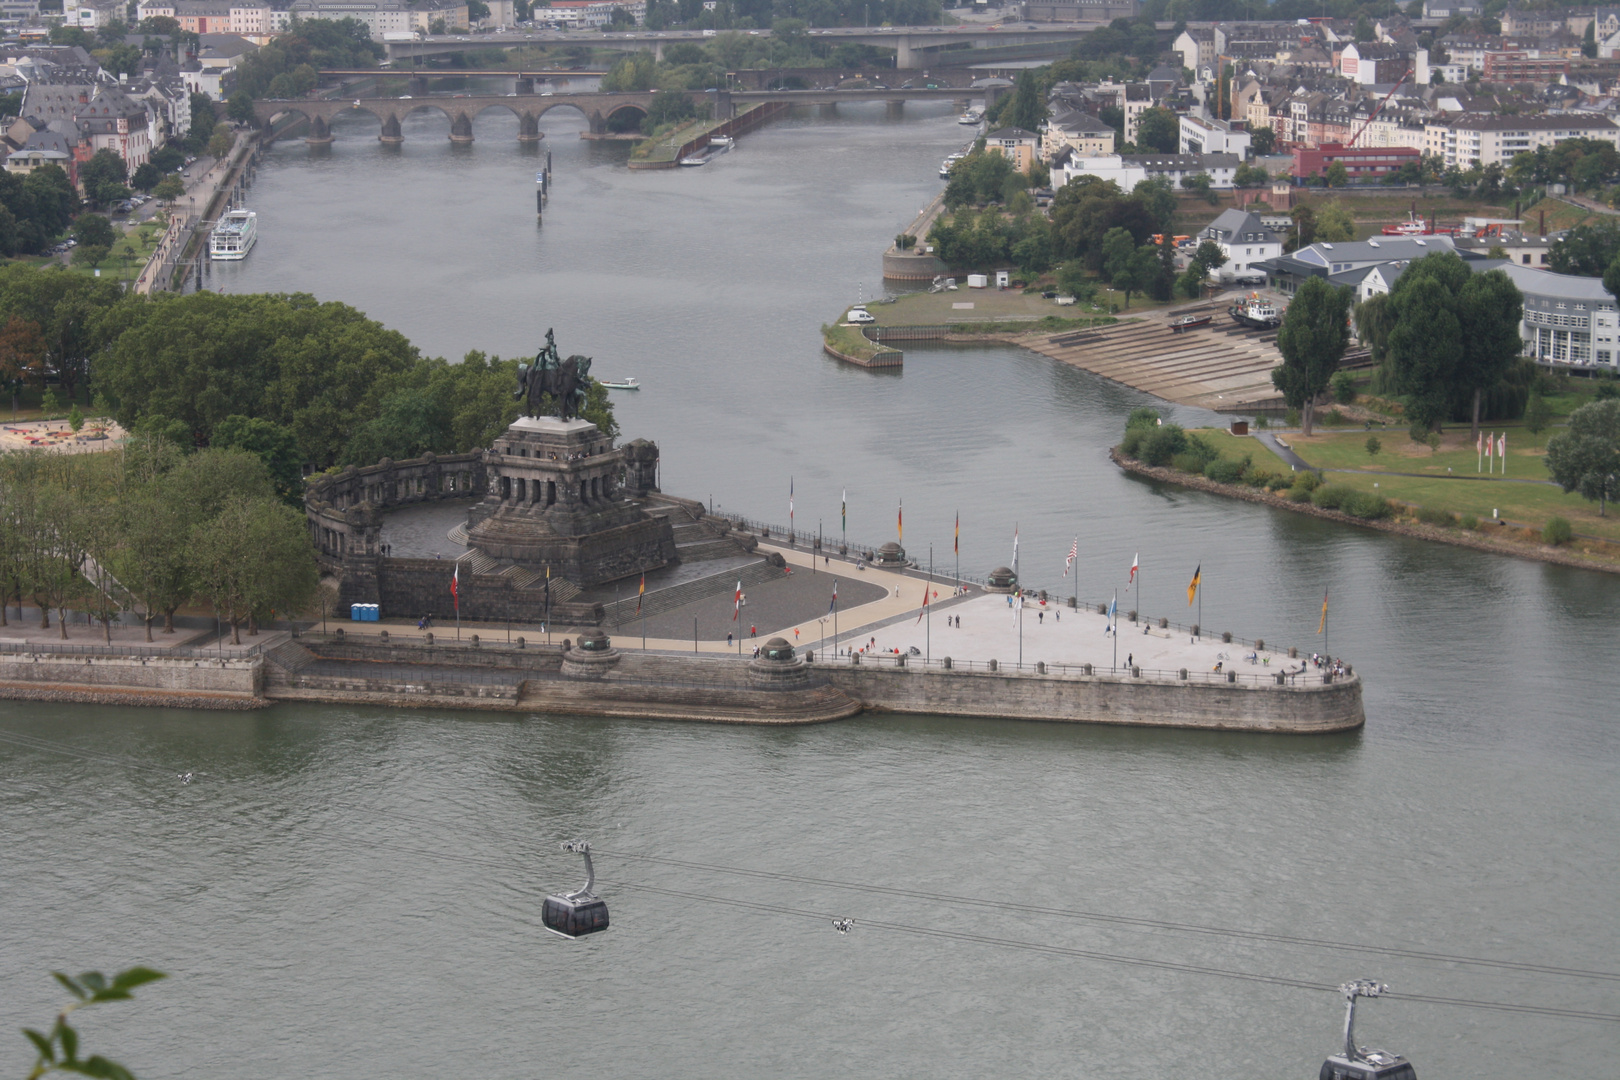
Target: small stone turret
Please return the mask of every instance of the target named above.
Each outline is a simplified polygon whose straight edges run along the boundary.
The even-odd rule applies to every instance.
[[[625,486],[628,492],[635,496],[642,496],[659,490],[657,482],[658,478],[659,452],[657,444],[647,439],[635,439],[621,447],[625,468]]]

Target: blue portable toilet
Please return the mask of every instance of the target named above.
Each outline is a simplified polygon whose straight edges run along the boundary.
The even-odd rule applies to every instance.
[[[351,605],[351,621],[365,621],[366,617],[365,609],[366,605],[357,603]]]

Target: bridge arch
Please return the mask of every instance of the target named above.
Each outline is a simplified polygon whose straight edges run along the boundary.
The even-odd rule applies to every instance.
[[[603,118],[603,127],[609,132],[639,130],[642,122],[648,115],[648,108],[636,102],[624,102],[617,105],[607,112]]]

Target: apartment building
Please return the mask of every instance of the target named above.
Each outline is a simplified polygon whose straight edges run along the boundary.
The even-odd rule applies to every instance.
[[[1575,138],[1603,139],[1620,147],[1620,128],[1609,118],[1593,114],[1548,114],[1532,116],[1467,115],[1448,122],[1431,122],[1425,126],[1426,152],[1442,158],[1447,167],[1469,168],[1474,165],[1508,164],[1515,155]]]

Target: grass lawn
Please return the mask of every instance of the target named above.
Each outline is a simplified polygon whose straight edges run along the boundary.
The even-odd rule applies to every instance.
[[[837,351],[846,355],[862,359],[869,359],[878,352],[879,346],[867,339],[857,327],[837,323],[823,327],[824,341]]]
[[[112,277],[122,280],[126,277],[133,282],[165,233],[166,226],[153,221],[148,221],[130,228],[121,235],[111,248],[107,257],[94,266],[72,263],[70,258],[69,269],[90,275],[96,269],[100,269],[103,277]]]
[[[1283,440],[1311,465],[1325,469],[1353,469],[1357,472],[1327,472],[1324,482],[1373,491],[1393,501],[1488,521],[1496,509],[1502,518],[1540,528],[1551,516],[1563,516],[1577,532],[1620,543],[1620,511],[1600,518],[1597,505],[1550,484],[1516,483],[1511,480],[1548,480],[1542,461],[1546,440],[1557,428],[1533,435],[1521,428],[1507,428],[1507,476],[1476,473],[1476,451],[1466,426],[1447,433],[1438,452],[1411,441],[1403,428],[1374,433],[1383,445],[1377,457],[1369,457],[1364,447],[1369,431],[1316,432],[1309,440],[1293,432],[1282,434]],[[1235,438],[1217,429],[1197,433],[1221,449],[1223,456],[1242,457],[1232,444],[1247,444],[1257,464],[1272,456],[1253,439]],[[1398,473],[1420,473],[1424,476],[1403,476]]]

